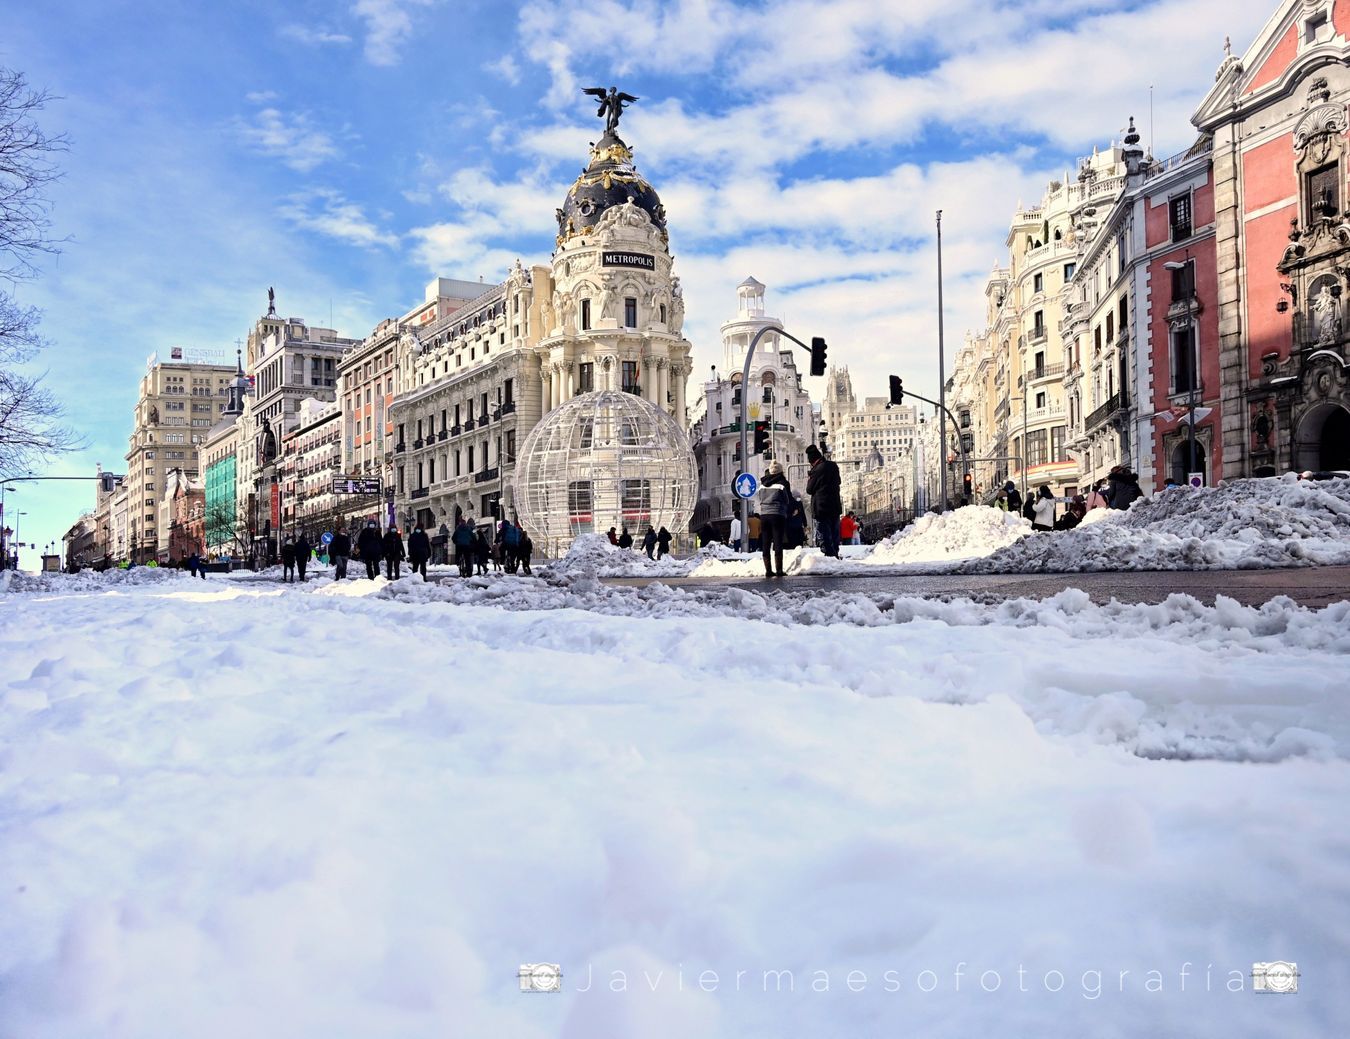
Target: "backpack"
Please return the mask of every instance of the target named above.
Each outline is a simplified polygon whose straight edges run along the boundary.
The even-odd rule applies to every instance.
[[[1029,499],[1024,503],[1022,510],[1022,516],[1030,521],[1035,521],[1035,503],[1034,499]]]

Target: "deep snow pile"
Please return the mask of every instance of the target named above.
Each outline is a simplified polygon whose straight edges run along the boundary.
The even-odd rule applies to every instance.
[[[716,542],[700,550],[690,557],[682,558],[667,555],[659,559],[649,559],[637,542],[632,549],[623,549],[609,543],[607,536],[602,534],[585,534],[577,537],[562,558],[545,566],[547,572],[561,575],[586,574],[604,577],[639,577],[684,576],[703,561],[738,557],[738,553]]]
[[[1343,694],[1350,605],[1313,613],[1287,603],[1094,607],[1072,592],[1045,603],[891,603],[912,616],[870,626],[765,624],[736,615],[741,589],[684,616],[624,617],[575,610],[504,610],[430,600],[435,587],[412,581],[257,587],[238,582],[129,587],[116,593],[10,597],[0,615],[0,1033],[36,1039],[193,1039],[472,1035],[740,1039],[793,1035],[1221,1035],[1230,1039],[1338,1035],[1350,1014],[1350,988],[1318,981],[1346,974],[1350,931],[1340,816],[1350,788],[1350,702]],[[1305,985],[1298,997],[1253,997],[1252,960],[1297,959]],[[514,977],[521,962],[561,962],[562,995],[525,996]],[[604,595],[590,577],[533,589],[543,595]],[[444,585],[444,593],[522,589],[526,581]]]
[[[1176,488],[1134,503],[1129,510],[1075,530],[1028,538],[961,567],[962,572],[981,573],[1024,572],[1071,572],[1111,570],[1240,569],[1350,563],[1350,480],[1300,481],[1291,475],[1278,479],[1233,480],[1218,488]]]
[[[174,568],[138,566],[126,569],[115,568],[105,571],[83,570],[75,574],[57,573],[34,573],[10,570],[0,571],[0,593],[96,592],[126,587],[157,585],[190,577],[188,572]]]
[[[882,564],[943,561],[981,557],[1012,544],[1031,534],[1031,524],[1019,515],[988,507],[968,506],[943,514],[928,514],[876,545],[864,561],[871,565]]]

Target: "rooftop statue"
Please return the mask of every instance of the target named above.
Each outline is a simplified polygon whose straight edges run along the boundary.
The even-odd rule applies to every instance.
[[[607,133],[615,133],[624,107],[640,99],[625,92],[618,92],[616,87],[610,87],[607,93],[604,87],[594,87],[592,88],[583,88],[583,92],[600,99],[597,116],[606,120],[605,127]]]

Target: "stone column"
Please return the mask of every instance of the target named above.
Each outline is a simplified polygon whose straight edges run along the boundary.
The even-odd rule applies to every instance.
[[[678,424],[682,429],[686,429],[686,410],[685,399],[687,370],[683,364],[675,364],[672,369],[674,402],[673,407],[673,414]]]
[[[550,366],[545,363],[540,366],[540,396],[541,416],[551,410],[552,389],[550,371]]]
[[[668,399],[669,395],[670,375],[669,360],[661,357],[657,362],[658,381],[657,386],[658,391],[656,404],[663,410],[669,411]]]

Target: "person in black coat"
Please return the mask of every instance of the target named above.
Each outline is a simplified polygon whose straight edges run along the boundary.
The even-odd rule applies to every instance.
[[[351,552],[351,540],[340,525],[335,532],[329,546],[329,556],[335,567],[334,580],[345,580],[348,562]]]
[[[657,535],[653,528],[649,526],[643,538],[643,549],[649,558],[654,558],[653,554],[657,541]]]
[[[402,539],[396,527],[391,527],[384,536],[382,543],[382,555],[385,561],[387,579],[392,581],[401,578],[401,563],[406,558],[406,554]]]
[[[487,576],[492,547],[481,529],[476,531],[473,545],[477,571],[478,575]]]
[[[382,552],[382,542],[378,527],[375,521],[371,520],[361,532],[358,538],[357,549],[360,557],[365,564],[368,578],[374,580],[379,574],[379,564]]]
[[[302,532],[295,546],[295,560],[299,578],[302,583],[306,580],[306,568],[312,552],[312,547],[303,532]]]
[[[716,532],[710,522],[705,522],[698,532],[698,535],[700,547],[706,547],[716,539]]]
[[[669,553],[672,537],[669,531],[663,526],[660,530],[657,536],[658,549],[657,554],[658,559]]]
[[[633,538],[626,525],[622,530],[617,541],[618,548],[626,549],[631,549],[633,544]]]
[[[825,556],[839,557],[840,519],[843,513],[840,492],[841,479],[838,464],[824,457],[815,444],[807,446],[806,453],[810,466],[806,490],[812,501],[812,512],[817,524],[818,542]]]
[[[1143,496],[1137,475],[1121,466],[1115,466],[1108,475],[1108,487],[1104,495],[1113,510],[1127,510],[1133,502]]]
[[[418,523],[409,537],[408,544],[408,557],[413,574],[419,573],[427,580],[426,566],[431,554],[430,541],[421,523]]]

